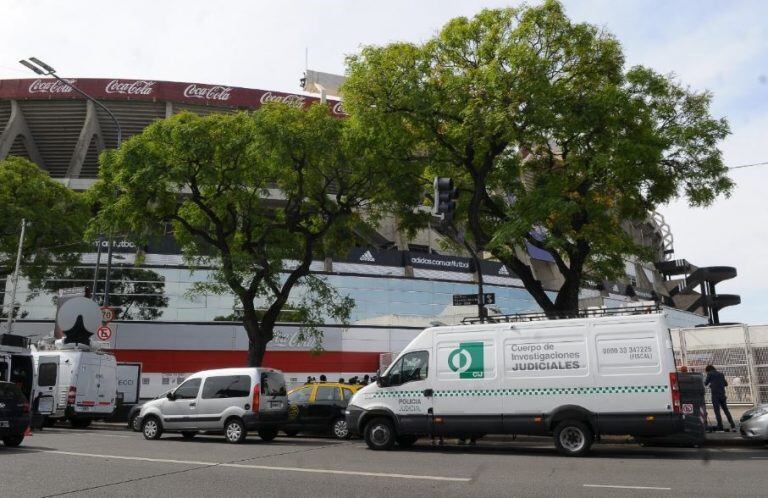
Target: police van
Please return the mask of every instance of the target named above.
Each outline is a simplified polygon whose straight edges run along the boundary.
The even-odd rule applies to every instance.
[[[346,413],[349,429],[363,435],[368,446],[376,450],[391,449],[395,444],[406,448],[423,436],[478,437],[487,434],[507,434],[553,436],[556,448],[565,455],[580,455],[587,452],[596,438],[602,435],[665,436],[683,432],[684,423],[671,337],[663,314],[657,311],[621,309],[603,316],[553,320],[536,320],[527,315],[506,316],[504,323],[485,323],[428,328],[416,337],[379,378],[377,382],[358,391],[350,401]]]

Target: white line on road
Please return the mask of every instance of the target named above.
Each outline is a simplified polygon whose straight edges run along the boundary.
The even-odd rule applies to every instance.
[[[644,490],[671,490],[671,488],[667,487],[636,486],[614,485],[585,484],[583,484],[584,487],[601,488],[631,489]]]
[[[74,456],[100,458],[106,458],[163,463],[169,463],[193,465],[225,467],[245,469],[270,470],[324,474],[343,475],[408,479],[441,481],[462,482],[470,482],[472,478],[456,477],[450,477],[388,473],[376,473],[372,472],[320,469],[296,467],[269,466],[214,462],[192,461],[169,459],[161,459],[153,458],[83,453],[49,450],[41,451],[47,453]]]

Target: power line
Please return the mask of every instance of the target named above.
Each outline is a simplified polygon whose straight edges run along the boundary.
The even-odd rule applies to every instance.
[[[734,169],[738,169],[751,167],[768,165],[768,161],[764,162],[761,162],[757,163],[747,164],[736,166],[734,166],[727,168],[732,170]]]

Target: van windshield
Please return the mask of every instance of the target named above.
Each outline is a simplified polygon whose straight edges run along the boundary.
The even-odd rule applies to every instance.
[[[286,389],[283,375],[281,373],[273,372],[261,372],[261,395],[278,396],[286,396]]]

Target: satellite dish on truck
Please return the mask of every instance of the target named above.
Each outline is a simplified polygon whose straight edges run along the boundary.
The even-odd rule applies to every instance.
[[[102,313],[97,303],[85,297],[74,297],[63,302],[58,310],[56,321],[57,338],[64,338],[64,343],[71,343],[90,344],[90,339],[93,334],[96,333],[101,325]]]

